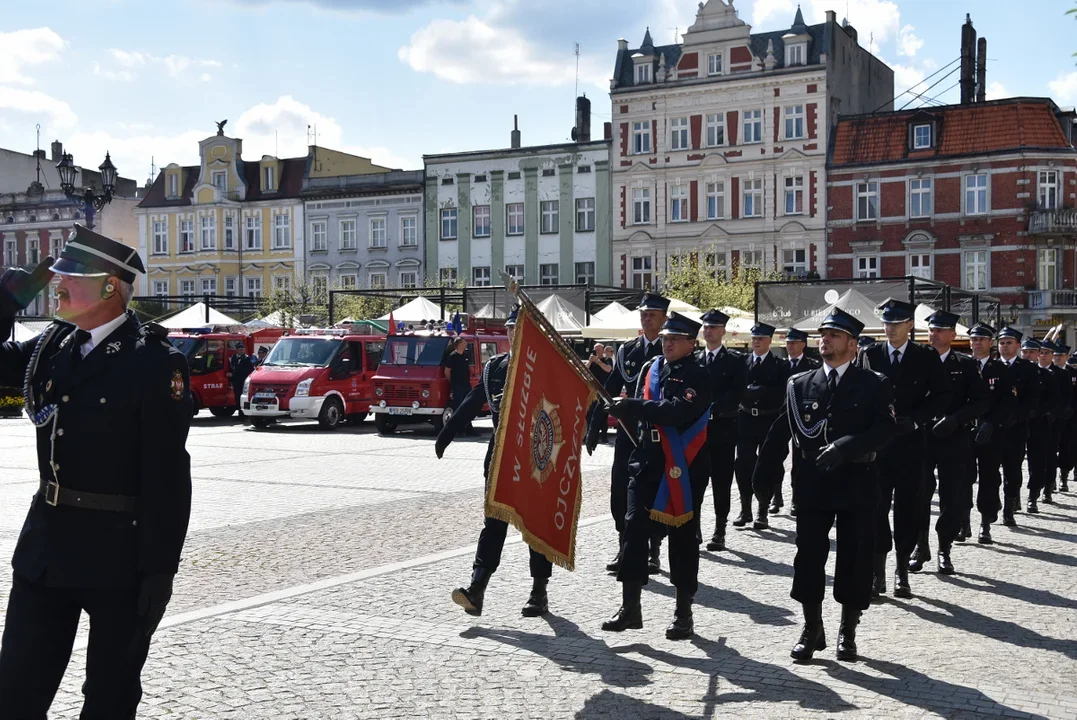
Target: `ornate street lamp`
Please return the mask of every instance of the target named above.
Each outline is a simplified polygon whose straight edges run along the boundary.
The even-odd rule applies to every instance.
[[[1019,311],[1020,309],[1015,301],[1009,308],[1009,314],[1008,318],[1009,324],[1014,325],[1016,324],[1019,318]]]
[[[61,187],[68,198],[77,203],[81,204],[86,221],[86,226],[90,229],[94,229],[94,218],[96,213],[112,200],[117,176],[117,170],[111,160],[107,151],[106,158],[99,168],[102,184],[102,194],[96,194],[91,188],[87,187],[82,195],[75,192],[75,181],[78,170],[74,163],[72,154],[64,152],[61,159],[56,166],[60,179]]]

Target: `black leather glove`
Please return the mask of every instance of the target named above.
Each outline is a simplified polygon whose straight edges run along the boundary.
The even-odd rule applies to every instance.
[[[912,418],[905,416],[898,416],[896,419],[896,427],[898,435],[905,435],[915,431],[915,423]]]
[[[934,425],[932,432],[936,438],[943,439],[950,437],[957,428],[958,422],[956,418],[952,416],[945,416]]]
[[[974,439],[975,444],[978,446],[984,446],[989,442],[993,434],[994,428],[993,424],[985,421],[981,423]]]
[[[816,458],[816,466],[820,471],[825,473],[834,471],[844,463],[844,458],[840,450],[832,444],[824,448]]]
[[[26,308],[33,300],[51,281],[53,274],[50,268],[54,262],[53,258],[49,256],[36,266],[31,274],[19,268],[8,268],[0,278],[0,315],[6,315],[10,313],[12,317],[20,311]]]
[[[614,398],[607,411],[610,416],[620,420],[627,418],[630,412],[629,401],[627,398]]]
[[[585,440],[585,448],[589,456],[593,454],[598,445],[601,432],[598,427],[600,423],[596,420],[589,425]]]
[[[443,430],[438,436],[435,443],[435,452],[438,459],[442,458],[445,450],[452,440],[446,436]]]
[[[144,576],[140,582],[137,609],[138,615],[141,621],[141,629],[147,637],[154,633],[163,617],[172,595],[174,575],[170,574],[149,574]]]

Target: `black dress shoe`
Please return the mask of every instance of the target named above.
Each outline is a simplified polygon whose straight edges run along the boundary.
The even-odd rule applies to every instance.
[[[746,512],[742,512],[732,523],[733,526],[738,527],[743,527],[752,521],[752,516],[750,511]]]
[[[1013,527],[1017,526],[1014,516],[1012,514],[1008,514],[1003,516],[1003,524],[1009,527]]]
[[[926,530],[919,533],[917,542],[908,565],[908,570],[912,572],[918,572],[923,569],[924,564],[930,560],[931,555],[928,532]]]
[[[466,588],[456,588],[451,595],[453,602],[462,607],[467,614],[474,616],[481,616],[483,607],[484,593],[492,573],[484,569],[478,568],[473,571],[472,583]]]
[[[766,512],[760,507],[760,511],[757,515],[753,523],[753,529],[760,530],[769,529],[769,521]]]
[[[521,612],[522,616],[527,617],[538,617],[547,613],[548,611],[547,579],[541,579],[537,578],[533,580],[533,587],[526,603]]]
[[[615,573],[619,571],[622,559],[622,551],[619,550],[612,560],[606,565],[606,569],[608,572]]]
[[[1043,503],[1047,505],[1054,505],[1053,497],[1053,493],[1045,493],[1043,499]]]
[[[1030,514],[1039,514],[1038,506],[1036,500],[1029,500],[1026,511]]]
[[[795,518],[797,515],[797,506],[795,502],[793,502],[792,504],[791,502],[790,516]]]
[[[839,627],[838,642],[836,656],[839,661],[852,662],[858,660],[858,652],[856,642],[856,629],[861,616],[861,612],[843,604],[842,609],[841,623]]]
[[[648,574],[658,574],[661,570],[661,543],[653,538],[650,542],[648,561]]]
[[[776,497],[772,502],[769,508],[769,515],[777,515],[784,506],[783,501],[781,497]]]
[[[912,594],[908,576],[909,568],[909,558],[899,555],[895,557],[897,561],[895,579],[894,596],[900,598],[911,598]]]
[[[937,573],[944,575],[955,575],[955,570],[950,557],[950,552],[948,548],[944,549],[940,548],[937,559]]]
[[[694,633],[692,606],[692,597],[678,589],[677,593],[675,617],[666,630],[666,638],[670,640],[681,640],[690,638]]]
[[[980,530],[977,542],[980,544],[986,545],[993,544],[993,538],[992,538],[989,525],[983,525]]]
[[[725,536],[715,534],[707,544],[706,547],[708,551],[722,551],[726,550]]]
[[[642,629],[643,625],[640,601],[642,589],[642,583],[624,582],[622,586],[623,601],[621,606],[614,616],[602,623],[602,629],[606,631],[621,632],[627,629]]]
[[[790,653],[791,657],[798,662],[807,662],[811,660],[815,652],[826,649],[825,633],[822,621],[821,603],[808,604],[804,603],[803,608],[805,623],[800,638]]]
[[[1067,493],[1069,492],[1068,481],[1064,478],[1060,485],[1060,492],[1064,492]]]
[[[887,592],[887,586],[885,581],[886,573],[886,553],[876,553],[874,560],[873,579],[872,596],[879,597],[883,595]]]

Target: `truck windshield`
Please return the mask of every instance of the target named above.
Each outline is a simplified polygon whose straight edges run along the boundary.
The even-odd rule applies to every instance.
[[[432,337],[418,336],[390,336],[387,340],[382,359],[382,365],[436,366],[440,365],[448,350],[450,338],[441,336]]]
[[[169,337],[170,342],[189,360],[199,352],[205,344],[204,338],[190,337]]]
[[[285,337],[277,342],[261,367],[284,366],[313,366],[320,367],[328,365],[335,352],[340,346],[341,340],[333,339],[302,337]]]

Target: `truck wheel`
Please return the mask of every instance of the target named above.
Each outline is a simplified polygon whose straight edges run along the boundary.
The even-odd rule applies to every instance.
[[[215,417],[220,418],[226,418],[230,417],[235,413],[236,409],[235,407],[215,407],[210,409],[211,414]]]
[[[442,415],[436,416],[433,417],[432,422],[435,432],[440,434],[446,424],[452,419],[454,412],[451,407],[446,407]]]
[[[331,431],[337,429],[344,418],[343,406],[338,398],[331,396],[324,401],[318,420],[319,424],[322,429]]]
[[[375,427],[380,435],[392,435],[395,431],[397,426],[396,422],[392,421],[385,414],[377,414],[375,417]]]
[[[252,418],[251,422],[254,428],[258,430],[263,430],[268,428],[272,425],[274,421],[268,418]]]

